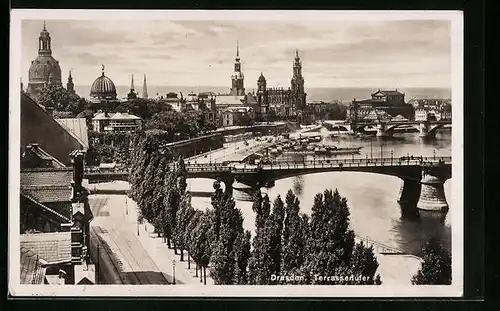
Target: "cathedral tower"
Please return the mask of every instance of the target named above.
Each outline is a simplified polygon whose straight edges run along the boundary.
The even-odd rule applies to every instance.
[[[51,38],[49,32],[47,31],[45,22],[44,22],[42,31],[40,33],[38,44],[38,55],[36,59],[32,61],[29,71],[29,79],[27,88],[27,92],[33,99],[37,99],[41,90],[49,81],[49,77],[51,83],[62,87],[61,74],[61,69],[57,60],[52,57],[51,42]]]
[[[302,64],[301,60],[299,56],[298,50],[297,49],[293,66],[293,76],[291,80],[291,86],[292,104],[293,114],[297,114],[301,112],[305,108],[306,102],[306,96],[304,88],[304,79],[302,75]]]
[[[232,85],[230,93],[232,95],[238,96],[242,96],[245,95],[244,82],[244,76],[242,72],[241,71],[241,66],[239,54],[239,45],[237,42],[237,48],[235,61],[234,68],[234,72],[232,76],[231,77],[232,81]]]

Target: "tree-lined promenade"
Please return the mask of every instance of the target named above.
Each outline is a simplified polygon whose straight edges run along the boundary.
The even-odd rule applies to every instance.
[[[162,236],[168,247],[179,253],[181,261],[192,258],[206,279],[207,267],[215,284],[285,284],[285,280],[273,276],[299,275],[304,277],[296,284],[330,284],[331,280],[317,278],[318,275],[364,276],[353,281],[348,279],[339,283],[350,284],[381,284],[380,276],[376,274],[378,263],[371,247],[355,243],[353,231],[349,229],[349,212],[346,199],[341,197],[337,191],[326,190],[316,196],[310,217],[300,212],[300,202],[291,190],[286,194],[284,202],[280,195],[272,203],[267,195],[255,194],[253,209],[256,214],[255,235],[252,240],[250,232],[243,229],[243,216],[231,194],[222,190],[219,180],[214,182],[214,192],[211,199],[211,209],[199,210],[192,208],[190,194],[186,190],[186,169],[182,158],[174,159],[170,158],[167,150],[159,150],[158,146],[167,136],[161,131],[148,131],[136,139],[136,145],[132,161],[132,171],[130,176],[131,196],[137,203],[142,217],[155,226],[156,233]],[[185,250],[189,255],[185,259]]]

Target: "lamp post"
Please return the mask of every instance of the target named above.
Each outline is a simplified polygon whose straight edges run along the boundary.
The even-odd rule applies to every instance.
[[[175,271],[175,267],[176,261],[174,260],[172,260],[173,268],[173,282],[174,286],[176,284]]]
[[[372,141],[370,141],[370,159],[373,159],[373,152],[372,145]]]
[[[435,161],[436,155],[436,151],[434,148],[433,153],[433,158]]]
[[[126,211],[126,215],[128,215],[128,207],[127,202],[127,200],[128,202],[127,197],[125,197],[125,203]]]
[[[393,150],[391,150],[391,166],[393,163]]]

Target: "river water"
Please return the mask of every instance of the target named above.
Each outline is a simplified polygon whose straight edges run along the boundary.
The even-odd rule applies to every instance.
[[[274,187],[261,189],[268,194],[272,201],[278,195],[285,196],[288,190],[292,189],[301,201],[301,211],[310,215],[314,195],[327,189],[338,189],[339,193],[347,199],[351,214],[350,217],[351,227],[358,236],[366,237],[377,242],[399,249],[409,254],[420,255],[423,244],[432,236],[437,236],[448,250],[451,250],[451,216],[444,214],[421,214],[417,217],[404,215],[397,200],[401,184],[401,180],[397,177],[372,173],[352,172],[330,172],[311,174],[276,181]],[[379,138],[371,136],[361,138],[343,135],[331,138],[331,133],[322,127],[320,132],[324,138],[322,143],[340,146],[362,147],[360,154],[353,157],[391,157],[398,158],[405,155],[436,157],[451,155],[451,129],[443,129],[438,132],[435,139],[425,140],[418,137],[418,133],[406,133],[396,134],[391,138]],[[251,208],[252,202],[237,200],[238,207],[242,210],[244,217],[244,227],[253,232],[255,216]],[[212,185],[213,181],[205,179],[188,180],[188,188],[193,191],[213,191]],[[210,208],[209,198],[193,198],[193,205],[198,209]],[[447,199],[451,209],[451,178],[444,185]],[[339,155],[338,158],[352,158],[352,155]]]

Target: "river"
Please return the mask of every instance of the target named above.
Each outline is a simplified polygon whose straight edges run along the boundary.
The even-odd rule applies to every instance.
[[[437,236],[448,250],[451,250],[451,216],[440,214],[420,214],[418,218],[402,215],[402,210],[397,200],[401,184],[401,180],[397,177],[379,174],[355,172],[330,172],[306,175],[278,180],[272,188],[263,188],[262,191],[268,193],[272,201],[278,195],[285,196],[288,190],[292,189],[301,201],[301,211],[310,215],[314,195],[327,189],[338,189],[339,193],[347,199],[350,210],[351,227],[357,235],[362,236],[401,250],[406,253],[413,254],[419,256],[423,245],[430,237]],[[436,134],[436,138],[430,140],[419,138],[417,133],[406,133],[396,134],[391,138],[379,138],[372,136],[360,138],[344,135],[340,135],[334,138],[329,137],[332,133],[323,128],[320,132],[324,138],[322,143],[343,146],[362,147],[360,154],[355,157],[390,157],[397,158],[408,154],[418,156],[451,156],[451,129],[442,129]],[[238,206],[242,211],[245,218],[244,227],[253,232],[255,216],[251,208],[252,202],[237,200]],[[188,180],[188,189],[195,191],[213,191],[212,185],[213,181],[205,179]],[[193,205],[201,210],[209,206],[210,198],[193,198]],[[448,179],[444,186],[447,199],[451,209],[451,187],[452,179]],[[352,155],[339,155],[338,158],[346,157],[351,159]]]

